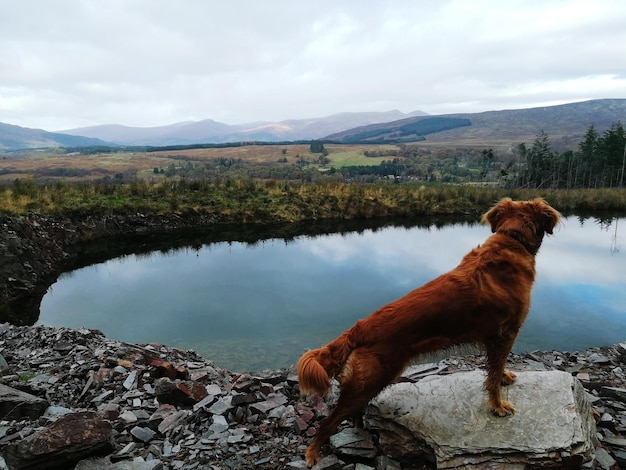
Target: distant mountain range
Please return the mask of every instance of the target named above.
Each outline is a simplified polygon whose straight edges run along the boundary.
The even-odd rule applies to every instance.
[[[0,150],[11,150],[27,148],[92,146],[105,145],[142,146],[187,145],[201,143],[219,143],[251,141],[282,142],[286,141],[324,139],[342,142],[390,142],[424,140],[431,142],[446,142],[458,145],[491,145],[495,142],[506,143],[531,142],[542,129],[559,148],[574,148],[592,123],[599,133],[618,121],[626,122],[626,99],[601,99],[556,106],[462,114],[432,115],[419,111],[406,114],[399,111],[351,113],[341,113],[319,118],[231,125],[210,120],[183,122],[157,127],[131,127],[114,124],[72,129],[55,133],[0,123]]]
[[[96,138],[123,145],[150,145],[154,146],[194,144],[199,143],[219,143],[249,141],[286,141],[320,139],[327,135],[360,126],[397,120],[409,117],[427,115],[419,110],[406,114],[395,110],[386,112],[340,113],[326,117],[276,122],[259,122],[235,125],[226,124],[209,119],[195,122],[181,122],[165,126],[144,128],[115,125],[105,125],[61,131],[67,134]]]
[[[5,150],[13,150],[31,148],[70,147],[76,147],[100,145],[110,145],[108,143],[96,138],[91,138],[83,136],[69,135],[61,133],[54,133],[39,129],[26,128],[10,124],[0,123],[0,151]]]

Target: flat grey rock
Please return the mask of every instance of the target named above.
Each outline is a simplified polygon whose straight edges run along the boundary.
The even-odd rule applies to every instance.
[[[4,420],[25,418],[36,419],[43,415],[45,411],[49,406],[48,401],[44,399],[2,384],[0,384],[0,419]]]
[[[403,460],[413,455],[423,455],[430,451],[439,468],[463,467],[489,461],[513,465],[575,460],[581,462],[591,459],[595,441],[595,425],[590,404],[586,401],[584,390],[579,381],[567,373],[555,371],[521,372],[513,385],[504,388],[504,397],[515,404],[516,414],[503,418],[494,416],[488,408],[486,393],[483,388],[484,371],[473,372],[427,377],[416,383],[401,383],[390,386],[371,402],[365,417],[366,427],[379,433],[381,445],[387,455]]]

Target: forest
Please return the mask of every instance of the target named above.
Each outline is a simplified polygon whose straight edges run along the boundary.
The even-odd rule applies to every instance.
[[[377,166],[360,165],[341,168],[340,173],[348,180],[371,182],[376,178],[392,179],[397,182],[408,180],[435,181],[453,183],[478,183],[491,184],[506,188],[553,189],[602,188],[623,187],[626,162],[626,139],[622,122],[617,122],[601,134],[591,125],[575,151],[570,150],[560,153],[552,149],[549,135],[542,130],[531,144],[522,143],[509,152],[497,151],[491,148],[479,149],[466,148],[440,150],[436,153],[417,144],[401,144],[398,151],[388,151],[383,155],[371,150],[364,155],[371,157],[390,156],[390,160],[384,160]]]
[[[526,163],[515,171],[515,162],[510,161],[501,171],[502,176],[508,184],[517,187],[542,188],[562,188],[567,189],[580,188],[623,187],[626,161],[626,143],[623,125],[618,121],[600,136],[592,124],[588,129],[582,142],[580,142],[578,151],[569,151],[559,154],[552,151],[549,138],[544,132],[540,133],[530,147],[523,144],[519,146],[519,160]]]
[[[332,152],[320,142],[312,142],[309,155],[296,155],[295,160],[286,157],[261,165],[249,165],[245,161],[220,158],[201,163],[186,161],[184,165],[172,165],[163,171],[168,177],[207,178],[240,177],[244,178],[294,180],[313,182],[329,181],[374,183],[379,181],[408,182],[476,183],[493,185],[504,188],[551,189],[604,188],[623,187],[626,158],[626,139],[622,122],[617,122],[601,134],[591,125],[587,130],[577,149],[560,152],[553,150],[548,133],[541,131],[532,143],[521,143],[509,151],[497,150],[490,148],[444,148],[435,150],[417,142],[397,144],[394,148],[382,145],[378,151],[374,145],[362,153],[371,163],[335,166]]]

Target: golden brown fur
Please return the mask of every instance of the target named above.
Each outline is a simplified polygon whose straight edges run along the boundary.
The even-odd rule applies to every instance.
[[[345,418],[352,417],[359,420],[362,410],[372,398],[398,377],[411,360],[418,356],[462,344],[477,344],[486,352],[487,376],[484,384],[488,395],[488,403],[494,414],[504,416],[514,413],[514,406],[501,398],[501,386],[513,383],[516,374],[503,370],[509,354],[529,310],[532,286],[535,278],[535,256],[546,233],[551,234],[561,215],[543,200],[515,201],[506,197],[483,216],[482,222],[489,224],[494,234],[481,245],[469,252],[455,269],[429,282],[359,321],[336,339],[319,349],[306,352],[300,359],[297,366],[301,394],[327,395],[332,376],[339,379],[341,390],[337,404],[328,417],[323,420],[312,443],[306,450],[306,465],[313,466],[317,461],[320,448]]]

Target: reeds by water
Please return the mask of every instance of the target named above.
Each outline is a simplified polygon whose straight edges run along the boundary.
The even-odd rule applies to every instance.
[[[33,212],[72,218],[76,217],[132,213],[161,214],[212,214],[221,222],[248,222],[265,223],[309,220],[386,217],[411,217],[423,215],[448,215],[482,213],[500,198],[527,199],[542,197],[563,213],[598,211],[626,212],[626,188],[558,190],[503,189],[492,186],[445,184],[391,183],[362,184],[352,183],[313,183],[280,181],[228,180],[210,182],[206,180],[151,182],[143,180],[123,184],[101,183],[65,183],[39,184],[32,180],[19,180],[12,185],[0,187],[0,213],[11,214]]]

